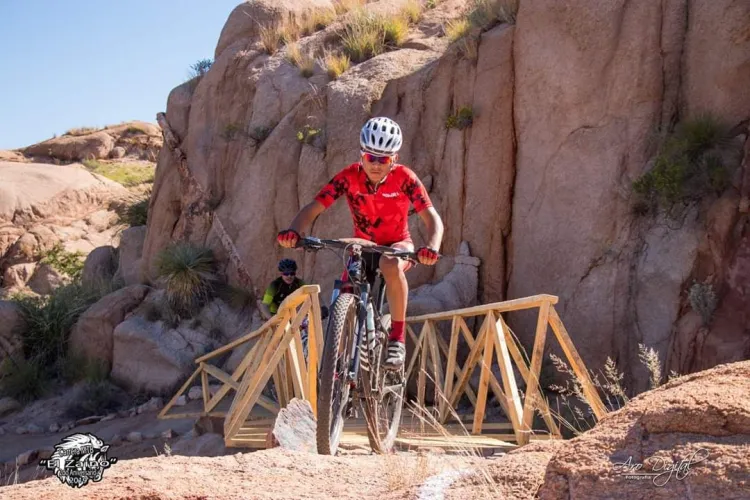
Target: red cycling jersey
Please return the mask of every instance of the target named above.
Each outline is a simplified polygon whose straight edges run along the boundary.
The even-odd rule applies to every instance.
[[[315,199],[327,208],[333,204],[340,196],[346,194],[348,203],[353,219],[356,237],[366,239],[380,245],[391,245],[397,242],[411,240],[408,225],[408,212],[410,203],[413,204],[417,213],[432,206],[428,193],[415,173],[404,165],[396,164],[377,188],[372,185],[359,162],[350,165],[334,176],[332,180],[320,190]]]

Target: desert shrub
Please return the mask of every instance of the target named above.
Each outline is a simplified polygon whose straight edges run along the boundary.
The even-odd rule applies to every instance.
[[[473,109],[467,106],[463,106],[457,111],[446,118],[446,128],[455,128],[462,130],[472,125],[473,121]]]
[[[190,70],[191,78],[200,77],[204,76],[208,72],[211,67],[213,63],[213,59],[201,59],[195,63],[190,66]]]
[[[712,318],[717,305],[717,297],[710,283],[704,283],[694,282],[690,288],[688,296],[692,309],[700,315],[704,326],[708,326]]]
[[[729,128],[711,115],[701,115],[681,122],[663,142],[654,161],[653,168],[635,181],[632,186],[636,195],[633,202],[640,207],[634,212],[643,214],[652,213],[661,208],[670,216],[675,217],[680,215],[685,207],[690,206],[712,195],[718,195],[729,187],[731,175],[739,164],[738,148],[732,143]]]
[[[75,280],[78,280],[82,274],[84,262],[84,257],[83,253],[79,251],[75,252],[70,252],[65,249],[62,243],[57,243],[54,247],[42,255],[41,262],[49,265],[57,271],[66,275]]]
[[[156,260],[157,271],[158,277],[163,280],[165,285],[167,302],[172,312],[181,318],[191,318],[212,296],[217,280],[215,259],[211,248],[180,242],[171,245],[159,253]]]

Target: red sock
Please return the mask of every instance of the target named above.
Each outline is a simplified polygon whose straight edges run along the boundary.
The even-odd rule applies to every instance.
[[[405,322],[403,321],[392,321],[391,330],[389,337],[389,341],[397,341],[405,343],[405,328],[404,330]]]

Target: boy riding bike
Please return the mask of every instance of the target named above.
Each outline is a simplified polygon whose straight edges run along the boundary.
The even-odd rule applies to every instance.
[[[334,203],[340,196],[345,195],[352,215],[356,237],[376,244],[413,252],[414,246],[408,228],[409,204],[413,205],[428,230],[427,244],[417,251],[418,261],[425,265],[434,265],[438,260],[443,234],[443,224],[422,183],[413,171],[405,166],[397,163],[399,150],[402,144],[402,134],[399,125],[385,116],[369,119],[360,132],[361,155],[359,162],[351,164],[334,176],[332,180],[321,189],[313,201],[301,209],[287,229],[280,232],[277,237],[278,244],[286,248],[295,248],[300,238],[300,234],[307,231],[317,217]],[[378,264],[386,283],[386,292],[392,320],[385,366],[391,369],[398,369],[404,364],[406,356],[405,339],[405,322],[408,294],[408,285],[405,274],[412,264],[397,257],[382,255],[377,262],[367,262],[370,271]]]

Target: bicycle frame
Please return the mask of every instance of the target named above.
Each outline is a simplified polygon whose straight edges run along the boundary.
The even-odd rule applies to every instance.
[[[349,278],[345,281],[339,279],[335,280],[330,304],[333,305],[343,289],[351,288],[353,294],[359,298],[357,306],[356,341],[352,343],[351,364],[348,375],[349,382],[356,381],[360,365],[360,351],[359,347],[367,333],[366,329],[367,321],[367,303],[372,298],[371,285],[366,279],[352,279],[351,266],[353,262],[359,262],[361,274],[362,256],[355,249],[347,264],[347,274]],[[379,284],[373,305],[374,320],[379,328],[385,297],[385,282],[379,269],[377,269],[373,286]],[[370,345],[369,338],[367,345]]]

